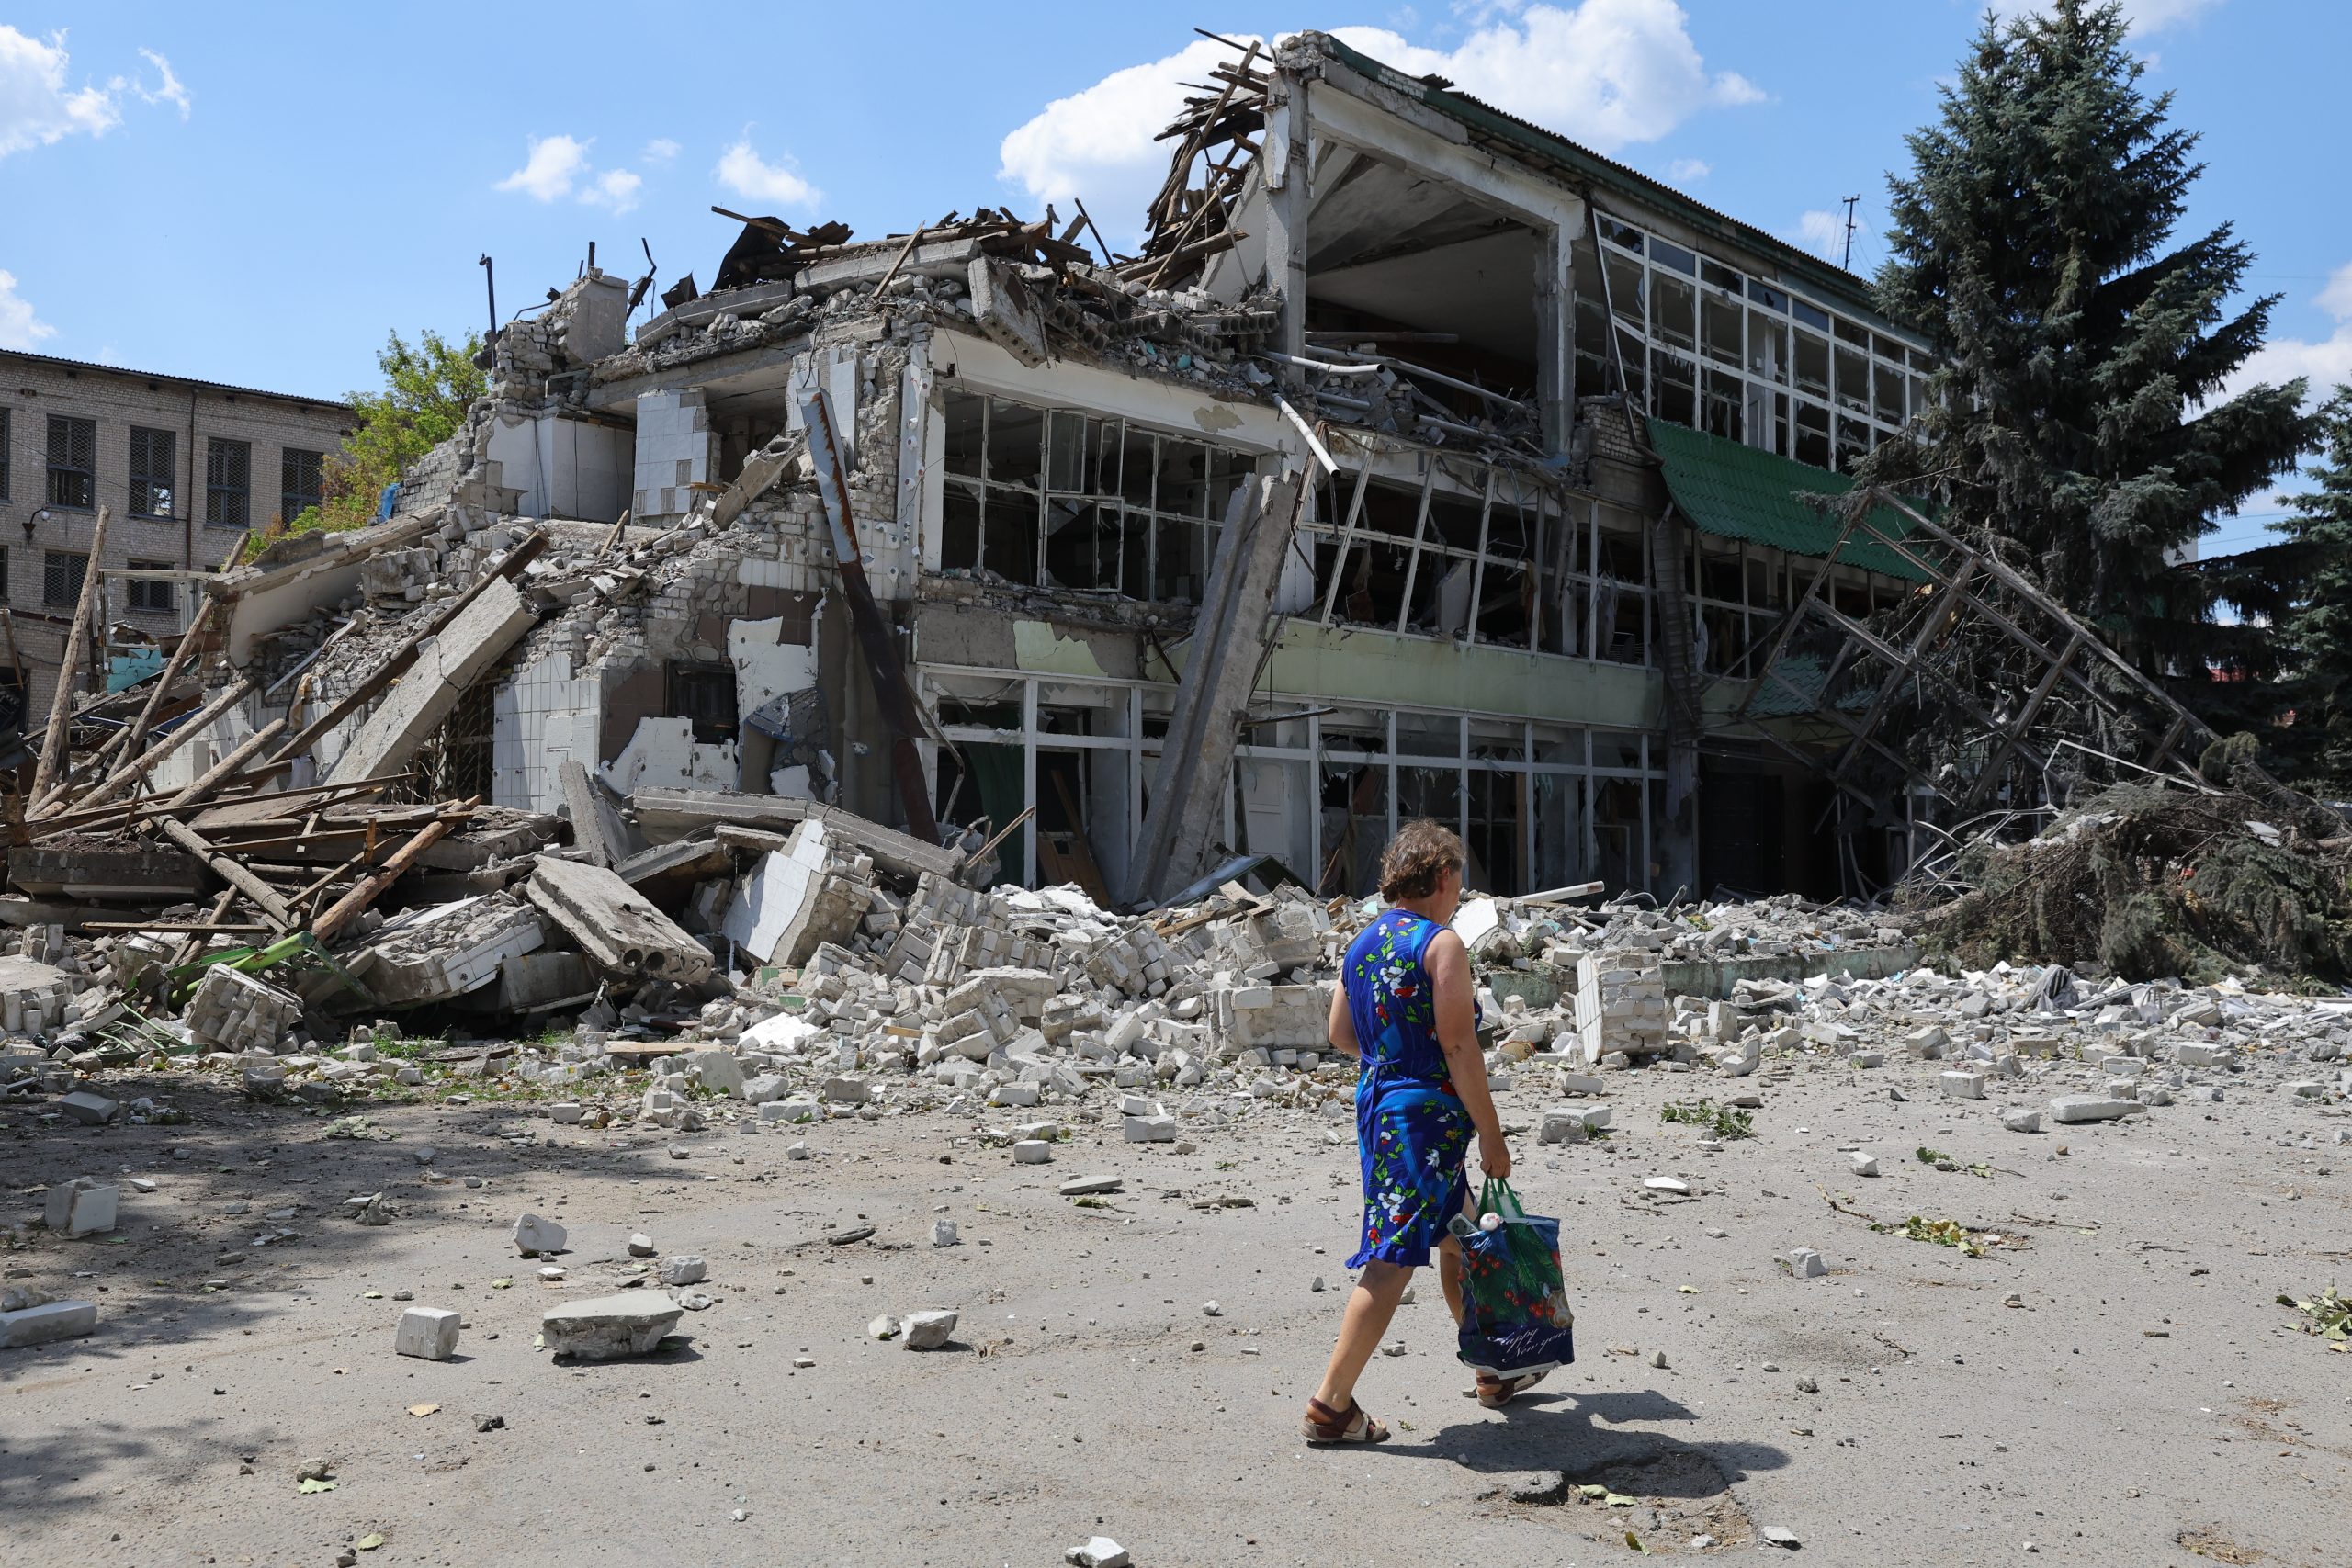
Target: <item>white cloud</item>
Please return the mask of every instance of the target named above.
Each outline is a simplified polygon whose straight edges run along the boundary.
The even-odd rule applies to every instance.
[[[649,164],[666,164],[673,160],[682,150],[680,143],[673,140],[663,138],[658,138],[647,143],[640,155],[640,160]]]
[[[67,86],[68,54],[64,32],[52,33],[46,42],[0,24],[0,155],[53,143],[75,132],[100,136],[121,122],[119,93],[87,85],[73,90]]]
[[[570,197],[582,204],[605,208],[618,215],[635,209],[643,183],[642,175],[622,169],[595,170],[587,156],[594,139],[580,139],[566,134],[528,140],[528,154],[524,165],[493,186],[500,191],[519,191],[544,204]]]
[[[1685,13],[1670,0],[1582,0],[1571,5],[1494,6],[1468,14],[1469,31],[1449,51],[1418,46],[1387,28],[1352,27],[1331,29],[1340,40],[1408,74],[1441,74],[1466,93],[1604,152],[1657,140],[1703,108],[1758,102],[1762,91],[1735,73],[1709,73],[1687,32]],[[1141,212],[1164,178],[1170,146],[1154,140],[1191,94],[1182,83],[1200,83],[1231,51],[1204,39],[1159,61],[1125,68],[1049,105],[1003,139],[999,176],[1043,204],[1081,196],[1113,238],[1137,233]]]
[[[1160,186],[1171,153],[1170,144],[1153,141],[1192,94],[1182,83],[1206,81],[1209,70],[1230,58],[1231,51],[1213,40],[1200,39],[1157,62],[1121,69],[1079,93],[1051,101],[1039,114],[1004,137],[1000,148],[999,179],[1017,184],[1038,202],[1069,203],[1073,197],[1088,199],[1098,222],[1125,236],[1138,232],[1143,209]]]
[[[499,191],[520,191],[545,204],[572,194],[575,182],[589,175],[586,153],[589,143],[565,134],[544,138],[529,138],[527,157],[523,166],[494,186]]]
[[[578,199],[586,204],[605,207],[617,215],[631,210],[638,205],[637,196],[643,184],[642,177],[632,171],[608,170],[596,176],[594,183],[581,190]]]
[[[0,349],[33,350],[40,341],[55,334],[55,328],[39,320],[30,302],[16,294],[17,280],[13,274],[0,269]]]
[[[192,107],[192,97],[175,73],[167,59],[159,52],[143,47],[137,51],[157,69],[160,78],[159,85],[151,90],[138,78],[115,77],[108,85],[115,92],[129,90],[145,103],[152,105],[169,103],[176,107],[184,122],[189,118]]]
[[[745,134],[725,151],[713,171],[715,179],[740,197],[780,206],[812,206],[820,199],[820,193],[800,175],[787,155],[780,164],[769,164],[752,147],[747,128]]]
[[[1680,158],[1673,161],[1668,166],[1668,173],[1670,180],[1679,185],[1703,180],[1711,172],[1711,165],[1703,160],[1693,158]]]
[[[2278,385],[2298,377],[2309,379],[2311,401],[2326,399],[2338,385],[2352,384],[2352,262],[2335,270],[2314,301],[2335,323],[2329,336],[2318,339],[2274,338],[2267,342],[2229,378],[2217,395],[2221,400],[2256,384]]]
[[[1385,28],[1349,28],[1332,29],[1342,41],[1413,75],[1437,73],[1455,83],[1463,91],[1606,152],[1660,138],[1702,108],[1759,102],[1766,95],[1737,73],[1709,73],[1687,29],[1685,13],[1670,0],[1584,0],[1570,7],[1539,4],[1482,24],[1451,51],[1416,47]]]

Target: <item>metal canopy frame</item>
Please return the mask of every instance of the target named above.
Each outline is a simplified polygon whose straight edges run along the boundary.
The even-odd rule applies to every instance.
[[[2195,760],[2216,735],[2156,682],[2117,653],[2090,627],[2019,573],[1949,531],[1905,500],[1883,487],[1864,487],[1840,497],[1841,532],[1774,635],[1732,723],[1747,726],[1823,773],[1842,795],[1871,800],[1851,775],[1867,756],[1893,765],[1906,781],[1948,801],[1961,818],[1976,813],[1999,787],[2013,760],[2044,774],[2058,750],[2071,750],[2204,791]],[[1963,780],[1939,780],[1879,738],[1879,729],[1906,685],[1931,691],[1984,727],[1988,745],[1984,762]],[[1784,743],[1754,711],[1801,631],[1810,626],[1828,629],[1837,638],[1815,715],[1847,732],[1846,743],[1827,757]],[[1832,564],[1853,539],[1880,545],[1922,572],[1926,579],[1906,617],[1891,628],[1867,626],[1838,609],[1828,595]],[[1996,629],[2040,671],[2011,712],[1989,708],[1979,683],[1952,668],[1956,632],[1970,625]],[[2144,725],[2158,739],[2138,756],[2111,756],[2059,733],[2037,738],[2036,728],[2052,698],[2065,687],[2109,719]],[[1875,673],[1879,678],[1859,718],[1837,703],[1841,680]],[[1884,506],[1910,525],[1901,535],[1872,523]]]

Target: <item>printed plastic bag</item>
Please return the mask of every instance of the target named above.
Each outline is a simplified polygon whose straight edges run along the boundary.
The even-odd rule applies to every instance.
[[[1456,1214],[1450,1226],[1462,1244],[1466,1313],[1458,1336],[1458,1357],[1475,1370],[1505,1379],[1544,1371],[1573,1362],[1573,1314],[1566,1298],[1557,1245],[1558,1220],[1526,1214],[1508,1182],[1489,1179],[1481,1191],[1478,1220]]]

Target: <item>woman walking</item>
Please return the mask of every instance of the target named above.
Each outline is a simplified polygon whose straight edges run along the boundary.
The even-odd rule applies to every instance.
[[[1448,927],[1459,903],[1465,856],[1460,839],[1430,820],[1405,824],[1382,857],[1380,891],[1392,906],[1349,945],[1330,1014],[1328,1036],[1335,1049],[1361,1060],[1357,1111],[1365,1207],[1361,1246],[1346,1265],[1361,1271],[1321,1383],[1307,1404],[1304,1436],[1313,1445],[1382,1442],[1390,1433],[1355,1403],[1353,1386],[1387,1328],[1413,1273],[1437,1251],[1442,1289],[1457,1325],[1464,1316],[1460,1249],[1447,1226],[1470,1203],[1464,1157],[1475,1131],[1482,1169],[1491,1179],[1508,1178],[1511,1163],[1476,1041],[1477,1010],[1467,948]],[[1482,1404],[1498,1408],[1542,1375],[1501,1381],[1481,1374],[1476,1392]]]

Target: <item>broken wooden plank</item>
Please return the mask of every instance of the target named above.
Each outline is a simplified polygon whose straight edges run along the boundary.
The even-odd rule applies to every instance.
[[[111,516],[110,508],[102,504],[97,510],[94,529],[88,544],[85,576],[56,680],[51,709],[28,798],[38,803],[48,794],[64,764],[72,716],[74,682],[86,654],[93,604],[99,585],[105,542]]]
[[[408,871],[434,842],[448,830],[454,818],[445,817],[428,824],[323,913],[311,926],[311,934],[322,942],[328,942],[390,885]],[[476,802],[469,799],[465,805],[469,807]]]
[[[290,934],[295,924],[290,908],[274,888],[179,820],[166,817],[158,821],[164,834],[209,865],[230,886],[254,903],[281,932]]]
[[[252,680],[241,677],[221,691],[193,716],[181,721],[162,741],[124,763],[114,774],[73,804],[75,815],[112,802],[141,782],[151,771],[200,734],[253,691]],[[48,819],[55,821],[60,814],[51,814]]]
[[[214,766],[164,803],[174,807],[205,800],[232,776],[236,776],[244,764],[287,728],[287,720],[282,716],[270,721],[221,758]]]

